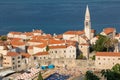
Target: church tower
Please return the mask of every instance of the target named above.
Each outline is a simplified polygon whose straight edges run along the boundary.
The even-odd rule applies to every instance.
[[[90,14],[89,9],[87,4],[85,16],[84,25],[85,36],[90,40],[91,38],[91,25]]]

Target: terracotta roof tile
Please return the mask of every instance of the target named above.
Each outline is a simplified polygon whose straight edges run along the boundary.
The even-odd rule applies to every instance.
[[[115,28],[104,28],[103,31],[105,34],[109,34],[114,32],[115,30]]]
[[[75,35],[80,35],[84,34],[84,31],[68,31],[63,34],[67,34],[72,35],[70,34]]]
[[[63,48],[67,48],[67,46],[65,45],[61,46],[49,46],[50,49],[58,49]]]
[[[21,41],[11,41],[10,44],[11,42],[12,46],[20,46],[25,45],[25,43]]]
[[[97,51],[96,56],[105,56],[116,57],[114,56],[120,57],[120,51],[119,53],[111,52],[98,52]]]
[[[23,33],[21,32],[9,32],[9,33],[15,35],[19,35]]]
[[[48,43],[51,44],[62,44],[66,42],[63,40],[61,40],[49,39]]]
[[[9,52],[8,51],[7,56],[18,56],[19,54],[15,52]]]
[[[47,46],[47,44],[39,44],[41,45],[37,45],[34,47],[43,48]]]
[[[34,55],[37,56],[48,55],[50,53],[46,52],[39,52]]]
[[[26,58],[29,58],[31,55],[27,53],[21,53],[22,56]]]

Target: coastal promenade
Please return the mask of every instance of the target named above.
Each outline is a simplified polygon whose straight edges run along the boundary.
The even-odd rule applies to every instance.
[[[68,80],[74,80],[75,79],[75,80],[79,80],[77,78],[81,78],[82,80],[83,76],[87,70],[94,70],[95,69],[95,66],[94,66],[94,61],[91,60],[72,60],[72,62],[74,62],[74,63],[70,63],[70,59],[67,60],[62,59],[60,60],[60,59],[58,60],[59,62],[60,63],[62,61],[63,62],[62,64],[59,64],[59,65],[63,65],[63,66],[59,66],[58,65],[54,69],[51,69],[50,70],[49,69],[45,72],[42,75],[44,79],[55,73],[57,73],[62,75],[70,75],[70,76]],[[69,63],[66,62],[63,62],[63,61],[68,61]],[[66,66],[63,65],[63,63],[67,63],[65,64]],[[57,59],[56,60],[57,61]],[[49,60],[48,61],[49,61]],[[53,63],[54,64],[54,63]],[[74,65],[73,65],[74,64]],[[71,66],[70,66],[71,65]]]

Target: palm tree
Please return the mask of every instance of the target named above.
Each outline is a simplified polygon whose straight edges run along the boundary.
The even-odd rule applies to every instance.
[[[87,71],[85,75],[85,80],[100,80],[100,78],[98,76],[94,75],[92,71]]]

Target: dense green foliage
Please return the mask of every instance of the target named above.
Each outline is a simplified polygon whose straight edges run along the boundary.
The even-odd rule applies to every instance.
[[[106,41],[107,37],[102,35],[98,35],[99,37],[99,39],[97,40],[95,45],[93,45],[93,49],[96,51],[102,51],[106,50],[106,49],[104,45]]]
[[[106,78],[108,80],[120,80],[120,64],[115,64],[117,65],[113,66],[111,70],[109,69],[105,70],[101,70],[102,77],[103,75],[105,79]]]
[[[93,55],[92,58],[92,60],[95,60],[95,55]]]
[[[7,40],[7,36],[2,36],[1,35],[0,40],[5,41]]]
[[[46,49],[46,51],[49,51],[49,46],[47,44]]]
[[[38,79],[39,80],[44,80],[41,74],[41,72],[39,72]]]
[[[92,49],[95,51],[99,51],[100,52],[105,51],[110,52],[108,51],[113,51],[118,43],[118,40],[110,38],[106,36],[101,35],[97,35],[99,36],[99,39],[97,40],[95,45],[92,45]]]
[[[86,59],[86,57],[82,55],[84,54],[82,53],[80,53],[77,57],[77,59]]]
[[[100,80],[100,78],[94,74],[92,73],[94,72],[88,71],[87,71],[85,75],[85,80]]]

